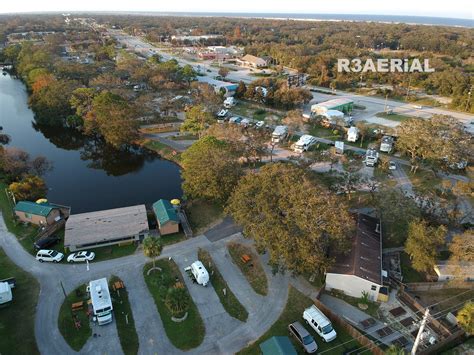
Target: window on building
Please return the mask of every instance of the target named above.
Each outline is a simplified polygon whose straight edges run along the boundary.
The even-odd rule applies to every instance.
[[[376,285],[372,285],[371,288],[372,291],[376,291],[377,287]]]

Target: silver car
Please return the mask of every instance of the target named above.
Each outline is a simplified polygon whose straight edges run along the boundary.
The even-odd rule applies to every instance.
[[[295,337],[298,342],[301,343],[306,353],[315,353],[318,348],[317,344],[314,339],[301,323],[297,321],[288,325],[288,329],[291,335]]]

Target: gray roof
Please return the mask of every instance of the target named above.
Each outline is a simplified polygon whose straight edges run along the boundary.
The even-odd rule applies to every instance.
[[[104,242],[110,240],[114,240],[123,237],[132,236],[149,230],[145,205],[134,206],[71,215],[67,221],[65,231],[65,248],[73,245],[77,246],[91,243]]]
[[[382,254],[381,250],[382,244],[382,240],[381,223],[379,219],[361,213],[356,215],[357,227],[355,234],[352,240],[352,244],[350,252],[344,255],[340,254],[336,256],[335,264],[327,273],[353,275],[380,285],[382,285],[382,269],[381,262]]]

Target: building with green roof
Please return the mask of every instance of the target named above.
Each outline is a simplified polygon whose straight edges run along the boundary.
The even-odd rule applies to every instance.
[[[54,224],[57,220],[61,218],[61,211],[59,206],[54,205],[47,203],[37,203],[29,201],[19,201],[16,205],[14,209],[16,216],[23,222],[31,223],[37,225],[49,225]]]
[[[172,204],[167,200],[161,199],[153,204],[153,210],[157,220],[158,224],[158,228],[161,235],[173,234],[179,232],[179,228],[180,220],[176,211]]]

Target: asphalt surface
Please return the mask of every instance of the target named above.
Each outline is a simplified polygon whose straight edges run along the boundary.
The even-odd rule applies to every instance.
[[[161,258],[173,258],[179,266],[191,295],[199,310],[206,328],[206,333],[203,343],[197,348],[186,352],[193,354],[230,354],[236,352],[261,336],[278,318],[286,303],[288,292],[289,275],[273,275],[264,258],[264,267],[269,283],[269,294],[263,297],[255,293],[237,267],[232,262],[227,252],[226,244],[230,241],[250,243],[239,234],[227,235],[233,229],[228,225],[220,230],[227,236],[221,238],[216,235],[214,244],[204,236],[199,236],[164,248]],[[75,354],[60,334],[57,325],[59,310],[64,298],[60,285],[61,282],[68,294],[78,286],[94,279],[116,275],[123,279],[127,289],[139,339],[139,354],[177,354],[182,352],[171,344],[165,333],[162,322],[142,275],[143,265],[149,261],[143,254],[140,247],[134,255],[90,264],[90,271],[83,263],[74,265],[39,263],[21,247],[15,236],[8,232],[0,215],[0,245],[12,261],[38,279],[41,288],[36,311],[35,326],[35,335],[39,349],[42,354]],[[246,324],[231,318],[223,309],[213,288],[200,286],[192,283],[184,272],[184,267],[190,265],[196,258],[199,247],[208,250],[220,269],[229,286],[249,312],[249,317]],[[93,326],[93,332],[100,336],[91,337],[79,353],[84,354],[123,354],[114,322],[105,326]]]
[[[204,234],[211,242],[214,242],[228,237],[234,234],[242,232],[242,228],[236,224],[231,217],[227,216],[218,224],[207,230]]]

